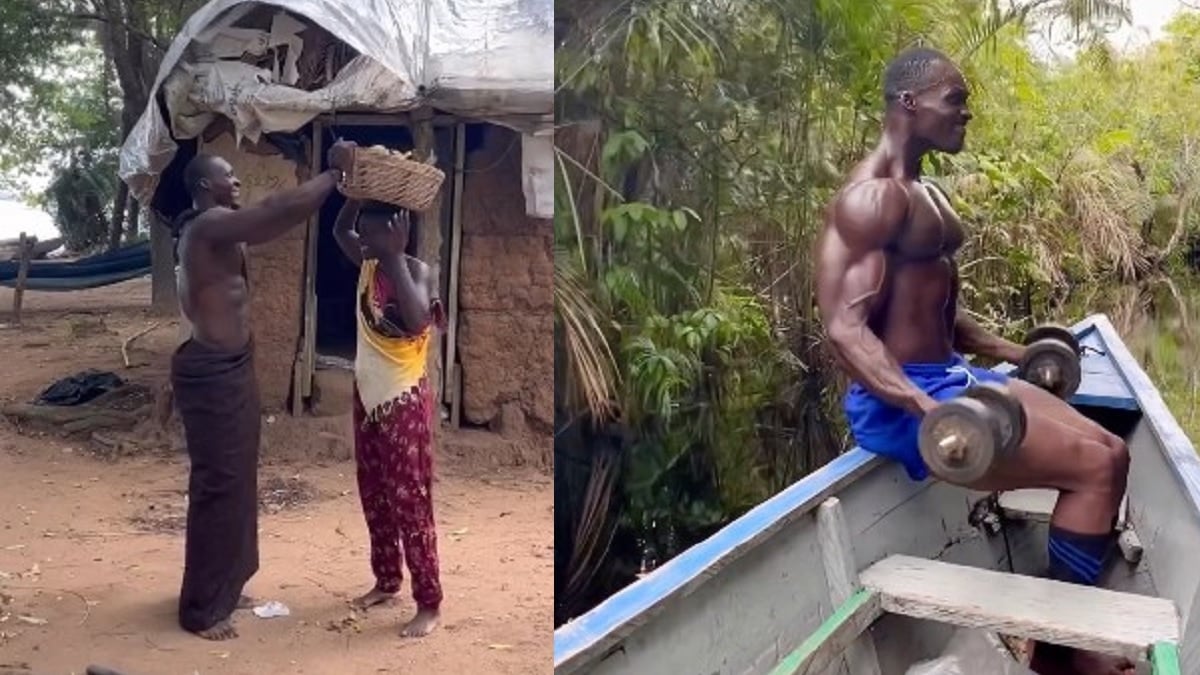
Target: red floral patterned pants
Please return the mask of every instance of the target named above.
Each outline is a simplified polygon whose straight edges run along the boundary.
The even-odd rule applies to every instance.
[[[435,526],[432,504],[431,397],[427,380],[422,379],[418,387],[381,411],[377,420],[369,420],[356,389],[354,399],[355,448],[359,492],[369,532],[371,551],[371,563],[378,590],[394,594],[400,589],[402,578],[401,563],[405,560],[412,578],[413,596],[420,609],[438,609],[443,596],[440,583]]]

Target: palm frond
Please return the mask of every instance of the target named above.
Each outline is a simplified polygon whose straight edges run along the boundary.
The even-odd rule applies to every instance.
[[[602,421],[611,418],[619,377],[616,362],[601,322],[602,313],[587,290],[585,282],[570,254],[561,249],[555,249],[555,317],[560,329],[564,343],[569,379],[568,386],[574,399],[586,406],[594,420]]]

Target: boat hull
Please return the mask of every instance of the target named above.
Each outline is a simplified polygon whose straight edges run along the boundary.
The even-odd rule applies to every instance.
[[[768,672],[812,633],[835,610],[818,543],[816,508],[831,495],[839,499],[849,529],[855,567],[860,571],[890,555],[900,554],[1038,576],[1046,566],[1046,523],[1035,520],[1006,521],[1000,533],[971,523],[989,496],[933,480],[915,484],[898,466],[856,448],[793,485],[555,633],[555,673],[743,675]],[[1132,458],[1128,495],[1128,519],[1141,539],[1145,552],[1136,566],[1117,559],[1104,582],[1110,588],[1173,600],[1182,619],[1181,672],[1200,672],[1200,467],[1194,449],[1106,317],[1097,314],[1073,329],[1094,352],[1085,361],[1084,382],[1071,404],[1128,441]],[[940,655],[955,627],[886,614],[869,628],[883,675],[902,675],[912,664]]]

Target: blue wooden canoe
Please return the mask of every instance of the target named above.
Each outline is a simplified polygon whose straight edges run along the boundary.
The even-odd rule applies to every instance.
[[[1133,458],[1124,513],[1126,556],[1116,556],[1098,590],[1038,578],[1045,566],[1046,522],[1056,494],[1052,491],[1023,491],[990,496],[933,480],[914,484],[898,467],[856,447],[554,632],[555,673],[737,675],[813,672],[901,675],[913,664],[939,656],[957,626],[1129,655],[1140,663],[1140,672],[1200,674],[1200,458],[1153,384],[1104,315],[1094,315],[1072,328],[1087,349],[1082,359],[1084,378],[1070,404],[1126,440]]]

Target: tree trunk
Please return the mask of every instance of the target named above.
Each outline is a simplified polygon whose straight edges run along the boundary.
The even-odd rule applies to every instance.
[[[113,65],[122,94],[121,141],[125,140],[149,102],[149,90],[158,67],[159,56],[146,39],[129,31],[114,28],[118,26],[128,26],[141,31],[149,32],[137,0],[93,0],[92,4],[97,13],[107,17],[108,21],[98,22],[97,33],[102,49]],[[155,312],[170,314],[177,311],[176,282],[174,271],[174,250],[173,241],[167,228],[156,219],[151,223],[152,279],[152,306]],[[114,217],[111,224],[109,244],[111,248],[119,247],[126,204],[130,202],[128,185],[121,180],[115,202]],[[137,204],[132,202],[133,214],[130,221],[131,229],[136,228],[139,214]]]
[[[151,277],[152,307],[154,315],[173,316],[178,313],[178,304],[174,256],[174,241],[166,224],[151,210],[149,214],[152,262]]]
[[[125,221],[126,206],[129,199],[129,186],[123,181],[118,181],[117,191],[114,199],[109,226],[109,233],[108,250],[113,251],[120,247]]]
[[[131,243],[137,240],[139,233],[140,226],[141,206],[137,200],[131,197],[128,202],[128,213],[126,234],[125,239],[126,243]]]

